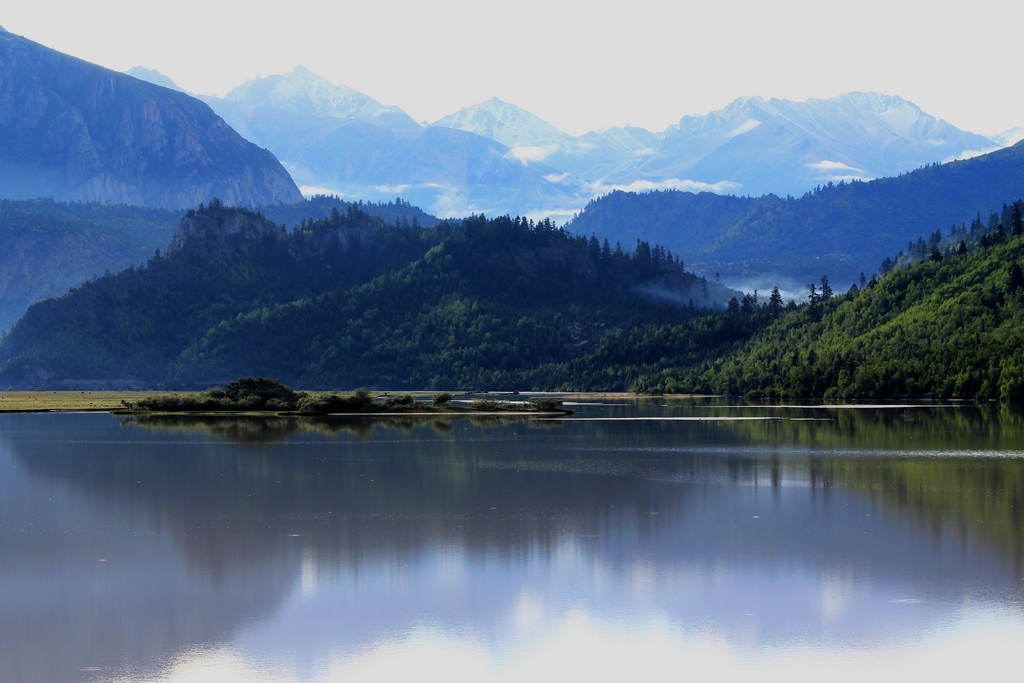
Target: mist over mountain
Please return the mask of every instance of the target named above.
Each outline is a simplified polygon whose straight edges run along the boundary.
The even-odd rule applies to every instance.
[[[284,109],[217,98],[206,98],[215,111],[244,137],[272,151],[306,193],[336,193],[348,199],[385,200],[398,196],[444,218],[479,213],[493,214],[539,212],[555,207],[577,207],[583,200],[578,184],[554,181],[562,175],[556,168],[516,158],[507,146],[473,133],[435,126],[393,129],[353,118],[299,114]]]
[[[232,204],[253,205],[298,201],[301,197],[297,187],[272,154],[243,139],[203,103],[187,95],[85,62],[7,32],[0,33],[0,193],[7,198],[31,198],[51,196],[56,199],[120,203],[173,209],[197,204],[217,196]]]
[[[180,221],[182,212],[159,209],[94,203],[84,204],[59,203],[49,199],[0,200],[0,331],[9,330],[33,303],[44,298],[61,296],[90,278],[143,263],[154,254],[154,249],[165,247]]]

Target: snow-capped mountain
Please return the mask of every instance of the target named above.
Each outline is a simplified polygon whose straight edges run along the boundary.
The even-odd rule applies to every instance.
[[[543,211],[569,216],[592,198],[614,189],[704,189],[746,195],[773,193],[798,195],[827,182],[895,175],[930,163],[971,156],[1015,142],[1024,132],[1015,129],[990,139],[963,131],[898,97],[863,92],[801,102],[746,96],[706,115],[687,116],[660,133],[630,126],[610,128],[575,137],[519,107],[496,98],[457,111],[424,128],[399,108],[383,105],[369,97],[298,67],[292,73],[252,79],[222,98],[202,97],[245,138],[272,151],[307,191],[330,191],[352,197],[389,198],[398,193],[440,216],[477,211],[514,214]],[[141,70],[134,75],[155,82],[163,74]]]
[[[361,120],[394,129],[415,129],[421,126],[398,107],[383,105],[372,98],[343,85],[336,85],[298,65],[291,73],[251,79],[230,91],[223,99],[251,106],[275,108],[296,114]]]
[[[991,136],[987,138],[1000,147],[1007,147],[1012,146],[1024,139],[1024,127],[1013,127],[997,135]]]
[[[274,107],[249,105],[220,98],[204,98],[220,116],[245,138],[274,152],[304,193],[333,193],[351,199],[386,200],[399,196],[442,218],[479,213],[492,215],[571,210],[580,206],[586,193],[570,179],[563,178],[557,170],[541,163],[525,162],[515,157],[507,146],[474,133],[437,126],[394,129],[351,118],[302,115]]]
[[[800,194],[816,185],[843,179],[866,179],[897,174],[931,163],[977,154],[997,147],[990,139],[957,128],[922,111],[919,107],[901,98],[871,93],[851,93],[824,100],[812,99],[802,102],[754,97],[739,98],[725,108],[703,116],[687,116],[667,130],[657,152],[636,167],[611,179],[620,183],[642,179],[658,182],[677,177],[707,183],[729,182],[740,194]]]
[[[505,102],[495,97],[476,105],[464,108],[437,121],[433,125],[471,132],[497,141],[511,148],[514,156],[525,161],[543,162],[563,172],[588,181],[600,181],[608,175],[627,172],[655,153],[663,135],[640,128],[628,126],[611,128],[575,137],[564,132],[521,107]]]
[[[433,123],[432,125],[472,132],[496,141],[512,149],[523,148],[546,148],[560,145],[572,137],[535,115],[517,106],[494,97],[484,102],[470,107],[464,108]]]
[[[930,163],[969,156],[1006,144],[963,131],[930,115],[902,98],[872,93],[851,93],[825,100],[813,99],[802,102],[754,97],[739,98],[721,110],[698,116],[687,116],[661,133],[633,127],[611,128],[573,138],[519,107],[494,99],[447,116],[435,124],[472,131],[505,143],[523,160],[541,161],[571,176],[588,181],[595,194],[613,187],[708,187],[743,194],[800,194],[825,182],[895,175]]]

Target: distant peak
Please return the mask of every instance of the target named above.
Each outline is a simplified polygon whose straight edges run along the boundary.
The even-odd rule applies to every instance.
[[[159,71],[154,69],[150,69],[140,66],[134,66],[123,73],[134,78],[163,87],[178,91],[185,92],[174,81]]]
[[[327,82],[327,79],[313,72],[305,67],[297,64],[292,71],[293,75],[311,78]]]
[[[860,91],[855,91],[835,96],[829,101],[840,102],[850,102],[857,105],[878,110],[896,107],[910,107],[914,109],[920,109],[917,105],[897,95],[889,95],[868,91],[864,92]]]

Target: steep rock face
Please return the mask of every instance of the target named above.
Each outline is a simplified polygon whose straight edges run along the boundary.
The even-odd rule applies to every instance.
[[[206,105],[192,97],[121,74],[63,54],[11,33],[0,32],[0,194],[8,199],[47,196],[65,200],[109,202],[167,208],[185,208],[218,197],[227,204],[252,205],[298,202],[302,198],[294,182],[272,154],[243,139]]]
[[[285,239],[287,230],[258,214],[243,210],[224,209],[215,199],[208,209],[195,212],[190,210],[182,220],[180,226],[167,249],[167,256],[172,257],[195,250],[209,251],[230,249],[232,241],[250,241],[257,242],[268,240]]]

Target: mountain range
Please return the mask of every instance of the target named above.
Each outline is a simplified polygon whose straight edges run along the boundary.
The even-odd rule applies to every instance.
[[[96,201],[174,209],[195,205],[216,196],[234,204],[255,205],[298,201],[302,198],[294,182],[272,154],[243,139],[206,105],[192,97],[69,56],[0,29],[0,197],[11,199],[31,199],[48,196],[59,200]]]
[[[386,106],[343,85],[336,85],[299,66],[291,73],[252,79],[223,96],[202,98],[246,138],[274,152],[305,191],[336,192],[342,196],[381,199],[398,194],[443,217],[475,212],[569,216],[591,199],[613,190],[681,189],[755,196],[769,193],[798,196],[828,182],[894,176],[929,164],[973,156],[1013,144],[1024,136],[1024,130],[1013,129],[989,138],[959,129],[899,97],[859,92],[801,102],[745,96],[708,115],[687,116],[660,132],[624,125],[573,137],[526,110],[496,98],[459,110],[428,125],[417,123],[396,106]],[[439,133],[435,129],[455,130],[465,134]]]
[[[773,196],[741,197],[704,192],[660,191],[641,193],[617,191],[593,201],[566,226],[572,232],[585,235],[594,234],[630,246],[637,238],[663,244],[677,253],[697,272],[719,273],[723,281],[748,291],[756,287],[763,291],[776,285],[796,294],[825,274],[844,287],[858,280],[861,271],[869,276],[878,270],[881,262],[918,237],[971,223],[977,217],[1019,199],[1024,192],[1024,141],[1014,146],[968,159],[932,165],[902,175],[872,180],[830,183],[798,198]]]

